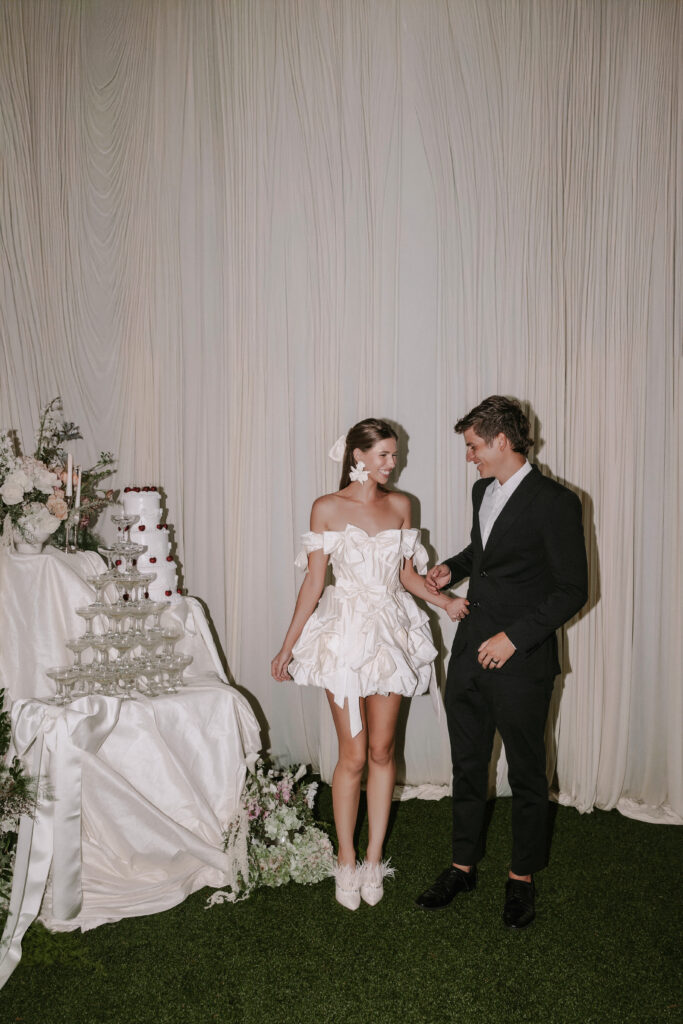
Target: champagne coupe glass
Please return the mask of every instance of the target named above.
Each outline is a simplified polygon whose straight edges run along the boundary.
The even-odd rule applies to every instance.
[[[184,685],[185,681],[182,677],[185,670],[193,661],[193,656],[183,653],[176,653],[174,656],[174,664],[180,669],[181,675],[181,685]]]
[[[82,665],[82,670],[79,679],[79,685],[83,688],[81,692],[85,695],[91,695],[96,692],[97,685],[100,681],[100,667],[96,661]]]
[[[76,613],[84,619],[86,623],[86,628],[82,638],[88,639],[89,643],[94,634],[92,627],[93,621],[98,613],[96,606],[91,605],[75,608]]]
[[[112,638],[109,645],[117,652],[117,660],[111,664],[119,669],[124,663],[131,664],[133,660],[131,653],[137,645],[138,641],[128,633],[121,633]]]
[[[164,692],[163,682],[159,668],[158,659],[151,659],[145,666],[141,673],[141,677],[144,681],[146,689],[147,695],[151,697],[155,697]]]
[[[171,682],[170,673],[172,667],[171,658],[167,655],[162,654],[156,660],[156,682],[160,693],[168,693],[175,692]]]
[[[186,684],[183,678],[184,671],[194,659],[190,655],[178,654],[174,654],[167,660],[167,669],[169,673],[169,681],[172,692],[176,692],[182,686]]]
[[[90,575],[86,577],[86,581],[96,590],[96,602],[98,605],[104,603],[102,599],[103,592],[110,580],[105,577],[109,574],[105,573]]]
[[[129,616],[129,610],[127,605],[122,602],[111,605],[107,614],[111,622],[113,622],[115,626],[111,629],[111,633],[116,633],[121,634],[125,633],[124,623]]]
[[[109,572],[114,568],[114,562],[117,552],[113,547],[109,548],[102,546],[97,548],[98,553],[106,560]]]
[[[105,663],[96,666],[97,678],[97,683],[100,687],[102,693],[106,696],[116,697],[120,696],[118,688],[118,670],[115,664]]]
[[[117,579],[119,574],[117,568],[110,568],[98,574],[86,577],[87,582],[91,584],[97,591],[97,602],[102,603],[102,593],[106,591],[107,587]]]
[[[134,691],[137,678],[137,667],[131,662],[124,658],[122,658],[112,667],[116,667],[118,684],[121,688],[119,695],[122,699],[127,700],[134,699]]]
[[[80,673],[74,670],[73,665],[71,670],[63,680],[63,685],[65,689],[65,703],[70,703],[73,698],[73,693],[75,685],[79,682],[80,677]]]
[[[111,637],[106,634],[94,634],[89,644],[95,649],[98,665],[106,665],[109,660],[109,653],[111,645]]]
[[[184,635],[182,629],[172,626],[162,629],[162,652],[170,656],[174,654],[175,645],[181,640]]]
[[[139,521],[140,516],[126,513],[121,505],[121,511],[114,513],[111,517],[112,522],[117,526],[118,530],[123,532],[124,534],[134,525]]]
[[[150,604],[150,612],[154,617],[154,628],[161,630],[161,616],[166,609],[170,607],[171,603],[170,601],[152,601]]]
[[[84,634],[82,636],[68,640],[65,645],[74,655],[74,671],[78,674],[82,674],[85,667],[82,663],[81,656],[84,651],[91,647],[90,641]]]
[[[143,639],[146,635],[144,625],[149,613],[146,607],[146,602],[141,602],[130,602],[128,606],[128,612],[131,620],[130,635],[134,637],[136,644],[141,645]]]
[[[138,604],[144,604],[147,615],[150,614],[149,605],[152,603],[146,595],[148,592],[149,584],[153,582],[156,578],[156,573],[144,573],[136,571],[137,577],[135,584],[135,599]]]
[[[56,685],[56,695],[47,699],[47,703],[58,705],[63,705],[67,703],[66,686],[66,682],[69,678],[73,670],[73,666],[61,666],[47,670],[46,675],[52,679]]]
[[[161,641],[161,635],[153,628],[144,631],[141,635],[139,640],[140,646],[145,650],[145,661],[153,661],[157,649]]]

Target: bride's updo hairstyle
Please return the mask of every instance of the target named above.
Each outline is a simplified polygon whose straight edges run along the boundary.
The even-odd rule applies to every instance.
[[[350,484],[350,471],[354,464],[353,453],[355,449],[365,452],[372,448],[378,441],[392,438],[398,442],[398,436],[394,429],[386,422],[378,419],[370,418],[361,421],[352,427],[346,435],[346,446],[343,461],[341,478],[339,488],[341,490]]]

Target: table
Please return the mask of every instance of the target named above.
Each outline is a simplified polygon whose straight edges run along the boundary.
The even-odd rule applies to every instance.
[[[187,633],[178,647],[195,658],[187,673],[188,685],[175,694],[128,700],[100,695],[81,697],[63,708],[45,702],[55,686],[43,671],[67,660],[63,641],[84,631],[74,607],[92,602],[94,593],[84,577],[105,567],[93,552],[68,555],[51,548],[39,555],[18,555],[8,550],[0,551],[0,682],[11,702],[13,742],[31,772],[49,782],[50,793],[42,786],[35,819],[22,818],[0,981],[1,985],[19,960],[21,937],[36,915],[50,930],[88,929],[110,921],[167,910],[203,886],[224,887],[234,882],[239,865],[223,851],[222,833],[237,812],[248,764],[256,758],[260,743],[258,723],[245,698],[227,683],[200,603],[185,597],[165,613],[164,622],[181,621]]]

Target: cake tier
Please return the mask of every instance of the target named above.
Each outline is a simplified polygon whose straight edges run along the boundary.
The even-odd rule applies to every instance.
[[[153,564],[148,567],[140,565],[140,559],[138,565],[141,571],[156,573],[156,579],[149,584],[148,592],[151,599],[156,600],[178,599],[180,596],[177,592],[178,581],[176,564],[165,562],[160,565]]]
[[[148,554],[143,554],[138,557],[136,564],[137,569],[142,573],[153,572],[159,575],[164,572],[169,571],[177,572],[177,566],[171,555],[168,555],[163,558],[157,558]]]
[[[159,492],[153,488],[125,488],[123,495],[123,506],[126,514],[137,515],[150,518],[154,523],[158,522],[161,516],[161,504]]]
[[[146,545],[147,549],[146,557],[155,557],[159,560],[165,559],[170,553],[169,531],[166,524],[157,524],[142,521],[131,528],[131,538],[134,542]]]

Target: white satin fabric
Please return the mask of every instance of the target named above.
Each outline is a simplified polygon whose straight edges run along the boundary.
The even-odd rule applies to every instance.
[[[515,394],[531,406],[537,458],[582,497],[590,567],[590,605],[561,637],[563,673],[552,708],[560,799],[581,810],[617,807],[644,820],[683,822],[681,582],[683,256],[682,5],[671,0],[504,0],[359,0],[41,3],[17,0],[0,5],[0,107],[3,116],[0,283],[0,425],[15,426],[30,452],[41,406],[57,392],[85,437],[72,445],[76,460],[90,466],[102,448],[116,452],[119,469],[106,486],[163,480],[185,578],[207,601],[234,678],[260,703],[273,755],[314,763],[329,782],[336,760],[336,737],[322,690],[277,685],[268,669],[289,624],[296,585],[290,540],[307,523],[313,499],[338,487],[339,467],[325,456],[334,439],[366,415],[390,418],[401,434],[397,487],[413,496],[433,562],[460,551],[470,535],[472,482],[453,423],[487,394]],[[448,789],[451,767],[447,732],[424,700],[412,702],[400,736],[398,777],[423,795]],[[454,624],[432,614],[442,686]]]
[[[82,576],[104,566],[98,556],[87,553],[66,556],[52,549],[38,556],[0,555],[0,620],[2,624],[1,679],[12,699],[13,746],[31,772],[42,777],[35,818],[22,818],[9,916],[3,939],[0,985],[19,961],[22,934],[37,915],[50,930],[87,929],[125,917],[155,913],[173,906],[202,886],[225,887],[235,881],[236,864],[223,850],[222,833],[238,809],[247,766],[260,748],[259,729],[254,715],[244,698],[225,682],[200,604],[190,598],[178,601],[164,619],[182,621],[187,632],[181,646],[193,656],[188,685],[175,694],[126,700],[101,696],[82,697],[64,708],[44,703],[52,686],[43,669],[65,661],[64,640],[83,631],[81,620],[71,621],[73,606],[93,600],[93,592]],[[26,696],[33,686],[44,699]]]
[[[319,549],[330,556],[337,584],[326,588],[317,608],[309,618],[295,647],[289,670],[296,684],[323,687],[332,693],[339,708],[348,699],[351,732],[355,737],[362,729],[359,698],[374,694],[396,693],[410,697],[431,689],[438,714],[441,706],[437,695],[433,663],[438,653],[432,641],[427,617],[400,583],[399,573],[403,560],[412,558],[417,571],[425,574],[428,560],[417,529],[387,529],[371,537],[361,528],[350,524],[342,531],[308,532],[302,537],[303,548],[295,563],[298,568],[306,568],[308,554]]]

